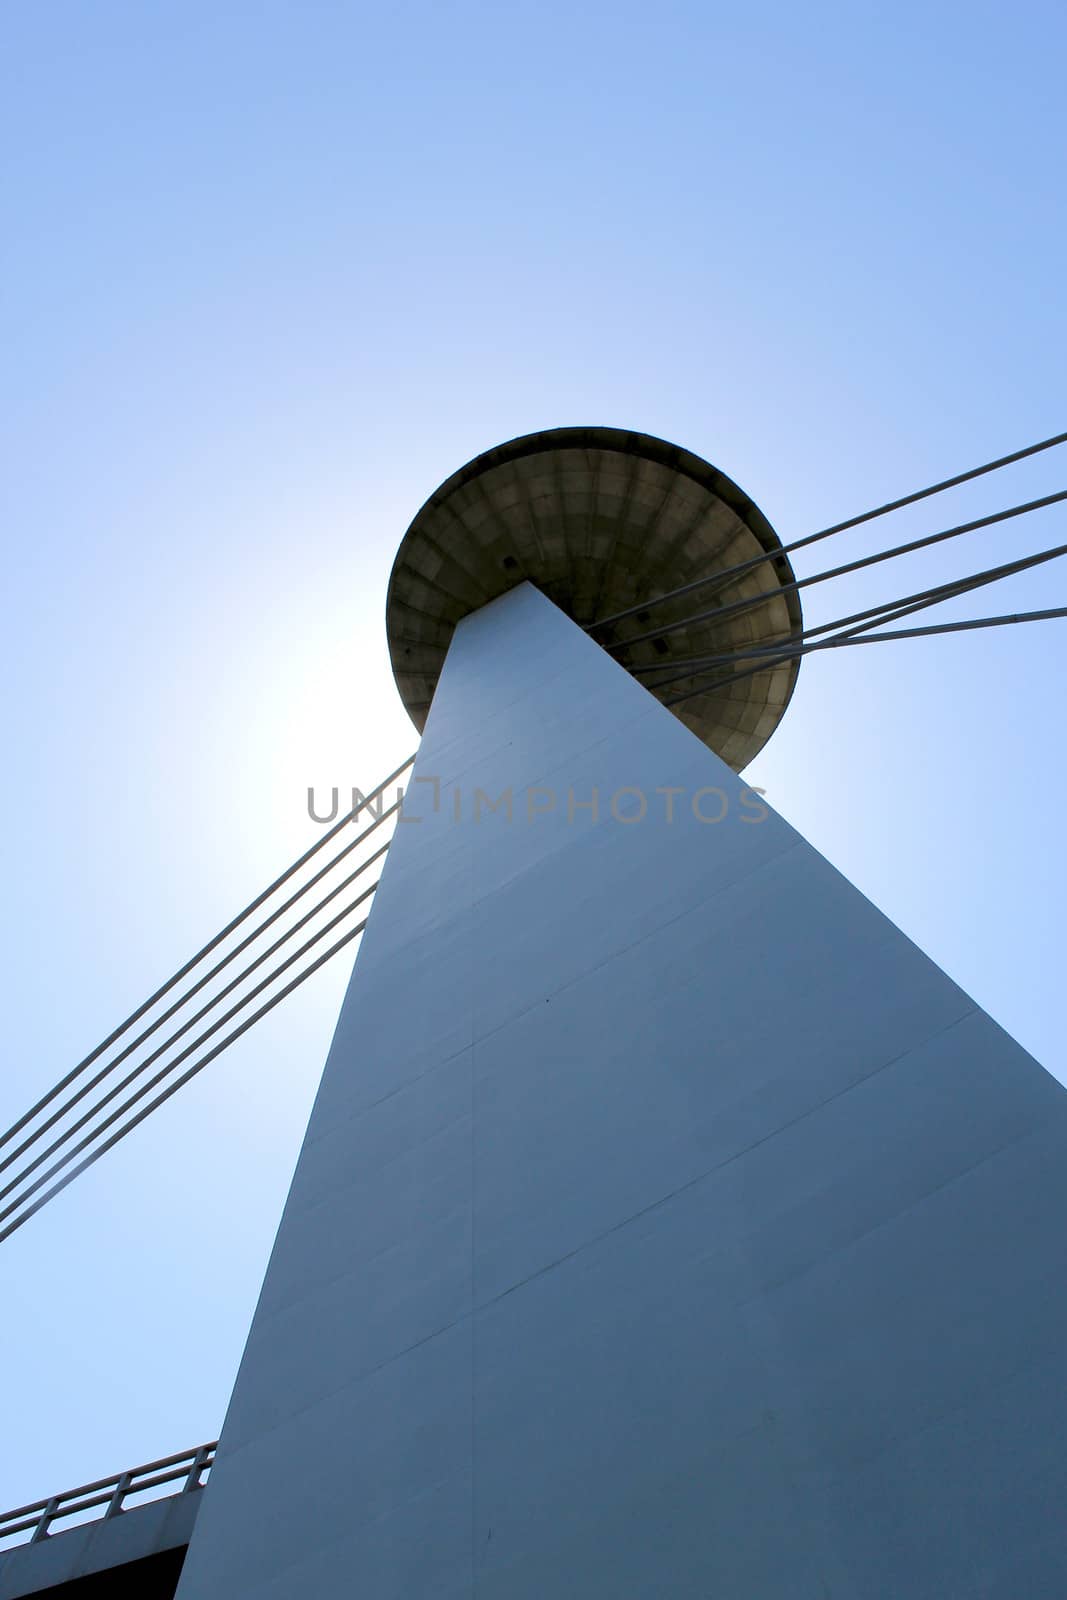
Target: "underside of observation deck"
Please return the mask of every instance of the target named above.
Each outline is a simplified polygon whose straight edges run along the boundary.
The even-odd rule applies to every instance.
[[[436,490],[412,521],[395,559],[387,600],[387,635],[399,694],[421,733],[455,627],[464,617],[527,580],[583,628],[638,606],[636,613],[594,634],[663,703],[687,695],[672,711],[736,772],[749,763],[772,735],[791,697],[799,666],[795,657],[734,683],[709,688],[709,675],[687,676],[680,662],[793,639],[803,626],[792,568],[770,523],[750,498],[721,471],[687,450],[648,435],[601,426],[549,430],[508,441],[469,462]],[[747,571],[664,603],[651,604],[674,589],[756,560]],[[666,632],[654,631],[720,608],[729,610]]]

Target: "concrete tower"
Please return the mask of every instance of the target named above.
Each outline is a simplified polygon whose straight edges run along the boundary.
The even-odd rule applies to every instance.
[[[388,600],[389,645],[401,691],[424,738],[337,1028],[178,1591],[180,1600],[710,1600],[1014,1600],[1067,1593],[1064,1343],[1067,1097],[1057,1083],[736,775],[772,732],[793,688],[793,665],[684,703],[679,721],[626,667],[788,634],[800,623],[787,562],[759,511],[715,469],[658,441],[598,428],[534,436],[483,456],[443,486],[416,518],[399,551]],[[755,610],[610,655],[578,625],[764,551],[772,557],[728,592],[769,596]]]

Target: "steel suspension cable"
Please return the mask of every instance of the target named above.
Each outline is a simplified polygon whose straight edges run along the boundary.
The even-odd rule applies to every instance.
[[[835,636],[841,638],[871,630],[883,624],[970,592],[1067,554],[1067,543],[1019,560],[973,574],[963,579],[909,596],[887,608],[884,604],[808,631],[808,636],[853,623],[864,624]],[[708,684],[695,687],[664,702],[669,707],[699,695],[713,692],[795,658],[796,646],[791,651],[787,641],[783,641],[784,653],[754,667],[720,677]],[[668,682],[682,681],[695,675],[691,669]],[[652,687],[661,688],[669,686],[662,682]]]
[[[814,642],[799,644],[780,660],[797,659],[822,650],[871,644],[1034,622],[1067,618],[1067,606],[1022,613],[1001,615],[908,629],[889,630],[885,633],[853,631]],[[726,686],[738,678],[753,676],[776,665],[779,661],[768,661],[749,670],[721,680]],[[671,705],[690,697],[683,694],[664,703]],[[906,613],[891,613],[892,617]],[[737,659],[747,659],[743,653]]]
[[[384,846],[331,891],[194,1014],[111,1088],[48,1146],[33,1157],[0,1191],[0,1201],[22,1184],[28,1176],[66,1143],[151,1066],[175,1043],[208,1014],[249,976],[282,948],[292,937],[360,876],[373,862],[384,854],[389,846]],[[342,915],[346,915],[374,894],[377,882],[361,893]]]
[[[264,1016],[297,988],[364,930],[366,923],[364,919],[321,955],[307,968],[182,1074],[178,1080],[169,1086],[74,1168],[35,1201],[21,1214],[0,1231],[0,1243],[9,1237],[78,1176],[116,1145],[144,1120]]]
[[[279,888],[293,877],[314,855],[328,844],[363,806],[378,797],[414,763],[414,753],[395,770],[351,812],[339,821],[280,875],[98,1045],[0,1136],[0,1146],[5,1145],[72,1083],[134,1024],[191,972],[206,956],[210,954]]]
[[[1067,489],[938,532],[777,587],[746,598],[650,629],[643,633],[608,643],[603,647],[609,651],[621,650],[704,622],[727,619],[781,596],[911,553],[982,528],[1021,516],[1067,500]]]
[[[794,646],[857,622],[873,619],[868,626],[873,627],[949,599],[1053,558],[1067,547],[1056,547],[1051,551],[1005,564],[853,613],[776,640],[754,640],[742,648],[699,657],[679,657],[672,660],[637,664],[627,668],[632,674],[671,673],[669,677],[659,678],[648,686],[653,691],[692,678],[703,670],[745,659],[793,652]]]
[[[336,866],[400,809],[400,800],[376,815],[373,822],[271,913],[132,1041],[88,1080],[24,1140],[0,1162],[0,1173],[9,1167],[107,1077],[143,1043],[240,955],[262,934],[299,901]],[[385,853],[386,845],[366,859],[353,876],[364,870]],[[350,813],[342,825],[346,824],[355,813]],[[52,1101],[56,1094],[54,1090],[47,1099]],[[303,925],[305,917],[291,932]]]
[[[0,1211],[0,1222],[10,1216],[33,1194],[149,1093],[208,1039],[269,987],[277,978],[317,944],[353,911],[366,896],[362,896],[344,908],[320,930],[289,956],[232,1007],[214,1022],[124,1102],[34,1181],[19,1196]],[[185,1074],[178,1082],[186,1082],[191,1074]],[[262,1015],[265,1007],[254,1015]],[[282,993],[291,992],[291,986]],[[365,918],[359,929],[366,925]]]
[[[1055,558],[1065,550],[1067,546],[1057,546],[1035,555],[1000,565],[888,602],[806,629],[777,641],[769,641],[762,647],[769,653],[790,649],[793,644],[873,617],[872,627],[922,608],[924,604],[935,604]],[[698,670],[734,660],[739,652],[729,651],[714,655],[640,664],[630,670],[644,674],[657,671],[671,672],[672,676],[657,680],[648,687],[656,690],[693,677]],[[676,671],[680,667],[688,670]]]
[[[967,471],[791,542],[773,551],[769,551],[720,571],[695,580],[587,625],[587,631],[594,631],[642,613],[663,602],[685,596],[711,584],[723,585],[763,564],[860,525],[1067,442],[1067,433],[1062,433]]]
[[[798,635],[796,645],[788,647],[788,658],[793,659],[827,648],[865,644],[916,637],[921,637],[1035,621],[1049,620],[1067,616],[1067,607],[1063,607],[931,625],[912,629],[900,629],[879,633],[855,631],[809,643],[807,634]],[[701,665],[728,665],[732,662],[759,660],[783,648],[779,646],[754,648],[715,658],[709,658]],[[869,626],[876,627],[914,609],[909,607],[904,612],[890,611]]]
[[[1067,606],[1034,611],[971,619],[950,623],[934,624],[916,628],[891,630],[884,633],[868,633],[828,639],[801,646],[797,653],[804,654],[829,648],[858,646],[996,627],[1067,618]]]

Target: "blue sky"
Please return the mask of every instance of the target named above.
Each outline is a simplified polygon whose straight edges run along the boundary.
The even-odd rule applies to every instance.
[[[1063,10],[1050,4],[841,6],[354,4],[13,4],[0,18],[4,565],[6,1044],[0,1114],[5,1125],[316,836],[305,809],[307,785],[370,785],[415,747],[387,668],[382,612],[398,538],[425,496],[459,464],[505,437],[560,423],[606,423],[660,434],[705,455],[745,487],[786,540],[1064,428]],[[0,1505],[14,1504],[197,1442],[217,1432],[347,972],[330,968],[0,1250],[0,1368],[6,1375]],[[1058,623],[810,658],[783,726],[748,775],[789,818],[1057,1075],[1067,1079],[1059,1016],[1064,897],[1062,704],[1067,628]],[[1058,508],[810,592],[811,623],[1067,539]],[[800,573],[1066,486],[1067,450],[1024,465],[797,558]],[[1067,564],[1055,564],[947,608],[945,618],[1067,603]]]

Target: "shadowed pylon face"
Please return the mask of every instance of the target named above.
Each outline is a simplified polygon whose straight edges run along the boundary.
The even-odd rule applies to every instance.
[[[453,631],[459,620],[526,579],[583,627],[765,553],[771,557],[718,590],[715,584],[626,619],[595,635],[626,668],[657,668],[640,679],[662,701],[696,687],[696,679],[669,670],[674,662],[788,640],[803,627],[797,594],[776,592],[795,576],[773,529],[752,501],[717,468],[676,446],[644,434],[596,427],[553,429],[505,443],[470,462],[438,488],[415,517],[396,555],[387,602],[387,632],[394,673],[404,703],[421,733]],[[737,772],[750,762],[775,730],[792,692],[799,666],[795,658],[731,685],[693,696],[675,709],[679,718]],[[660,635],[653,630],[726,604],[762,598],[733,616],[706,619]],[[659,678],[672,681],[658,692]]]
[[[651,1600],[938,1599],[1063,1595],[1067,1306],[1063,1217],[1067,1204],[1067,1094],[856,889],[533,585],[519,584],[457,625],[331,1047],[183,1573],[177,1600]]]

